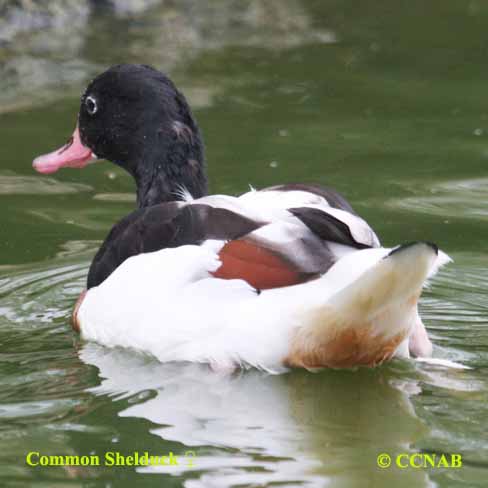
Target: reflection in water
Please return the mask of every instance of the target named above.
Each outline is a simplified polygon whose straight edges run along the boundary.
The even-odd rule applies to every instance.
[[[469,364],[473,369],[463,370],[398,361],[374,370],[306,372],[296,371],[278,376],[252,370],[231,376],[216,375],[205,366],[190,364],[162,364],[132,351],[109,349],[88,342],[75,351],[67,324],[73,302],[84,285],[88,259],[97,244],[70,240],[54,263],[4,268],[0,280],[0,342],[2,346],[0,357],[0,414],[6,429],[0,444],[21,459],[27,449],[21,437],[13,442],[21,420],[29,431],[29,446],[55,454],[85,454],[95,449],[99,455],[109,450],[186,453],[189,449],[197,453],[196,467],[181,466],[160,474],[181,477],[186,486],[220,486],[279,483],[295,486],[298,482],[310,486],[360,486],[366,478],[375,486],[431,486],[445,475],[436,472],[381,470],[376,466],[376,456],[382,452],[393,454],[421,449],[437,452],[462,452],[466,462],[483,467],[484,440],[479,436],[484,420],[479,411],[488,401],[486,375],[481,374],[478,365],[486,364],[486,354],[480,345],[488,343],[482,310],[486,271],[481,256],[454,256],[458,265],[441,272],[421,306],[429,328],[435,336],[436,355]],[[75,468],[63,471],[62,478],[97,478],[101,470]],[[136,483],[138,478],[165,470],[159,467],[140,467],[135,471],[125,467],[124,476]],[[8,454],[0,457],[0,466],[14,477],[27,476],[27,468],[11,472]],[[133,440],[136,433],[140,442],[135,447]],[[469,463],[462,473],[470,473]],[[104,476],[115,476],[110,469]],[[59,476],[55,470],[47,476]],[[469,310],[480,307],[474,315]]]
[[[55,5],[71,6],[69,21],[16,36],[15,24],[0,15],[0,121],[2,137],[0,192],[3,208],[0,281],[0,485],[21,486],[204,486],[281,484],[343,487],[486,486],[486,424],[488,420],[488,333],[486,296],[488,272],[484,223],[487,215],[486,144],[486,51],[479,48],[488,24],[488,3],[444,1],[441,16],[436,2],[327,2],[292,0],[164,0],[134,18],[128,5],[155,5],[156,0],[57,0],[7,1],[34,9],[49,4],[57,18],[64,17]],[[318,181],[337,187],[378,230],[386,242],[395,243],[405,238],[437,240],[454,259],[423,295],[422,312],[435,345],[435,355],[469,365],[472,370],[457,370],[426,364],[394,363],[374,371],[305,373],[268,376],[254,371],[222,378],[194,365],[162,365],[127,351],[105,350],[89,343],[77,350],[68,324],[72,306],[84,283],[88,262],[111,225],[132,209],[132,183],[111,167],[94,166],[82,173],[61,173],[53,180],[32,176],[30,162],[35,154],[52,149],[71,131],[81,89],[89,77],[117,61],[149,63],[170,72],[189,99],[205,132],[213,191],[229,193],[245,189],[248,181],[260,187],[283,181]],[[55,454],[84,454],[109,450],[162,452],[196,450],[201,466],[171,476],[147,474],[144,469],[31,469],[21,462],[29,449]],[[420,472],[376,469],[377,453],[419,449],[436,452],[462,452],[464,465],[460,470]],[[46,109],[7,111],[48,101],[56,102]],[[116,4],[117,19],[103,7]]]
[[[434,342],[440,346],[438,352],[473,367],[481,366],[486,360],[486,353],[484,349],[488,341],[488,324],[486,294],[488,287],[488,256],[464,254],[455,254],[454,259],[455,266],[441,270],[435,281],[435,293],[428,293],[422,304],[422,313],[430,324],[429,329],[434,336]]]
[[[131,203],[135,204],[136,198],[134,193],[99,193],[94,195],[93,199],[96,200],[111,202],[124,202]]]
[[[488,178],[478,178],[480,179],[458,180],[439,183],[425,187],[421,185],[416,185],[416,191],[420,195],[399,199],[395,199],[386,203],[391,207],[405,209],[426,214],[446,217],[488,219]]]
[[[88,206],[75,212],[71,206],[54,205],[51,207],[45,207],[37,209],[27,210],[26,213],[33,216],[41,222],[48,225],[64,223],[85,229],[92,230],[101,231],[103,238],[114,222],[113,208],[108,207],[99,208],[95,206],[90,207]],[[114,199],[115,203],[123,200]]]
[[[64,243],[60,246],[61,250],[55,255],[59,258],[76,257],[79,259],[80,255],[92,256],[101,245],[101,241],[77,240],[72,240]]]
[[[62,182],[52,178],[40,178],[34,175],[30,176],[22,176],[13,174],[13,172],[7,172],[3,171],[0,175],[0,195],[26,195],[24,194],[41,195],[49,194],[51,195],[66,194],[92,191],[92,187],[86,184]]]
[[[196,451],[200,482],[216,486],[295,481],[309,483],[313,486],[325,486],[327,478],[335,480],[334,486],[359,486],[362,479],[388,478],[388,472],[378,472],[376,457],[380,450],[391,453],[409,451],[411,445],[421,437],[424,427],[415,414],[407,390],[416,391],[415,382],[405,380],[400,387],[390,385],[390,372],[386,370],[348,372],[328,371],[317,374],[299,371],[273,377],[257,371],[249,371],[233,376],[217,375],[205,366],[190,364],[161,364],[141,355],[122,350],[110,350],[94,344],[84,344],[79,353],[82,361],[99,369],[102,384],[89,390],[96,395],[109,396],[117,400],[145,392],[152,392],[119,412],[119,416],[146,419],[158,427],[151,427],[151,432],[167,441],[176,441]],[[426,474],[415,471],[405,475],[403,486],[429,486]],[[199,448],[214,446],[213,452],[199,455]],[[169,468],[139,468],[140,472],[166,470]],[[194,481],[187,486],[202,486]]]
[[[58,98],[60,86],[76,97],[83,83],[116,60],[127,62],[144,62],[168,71],[185,69],[203,50],[213,50],[231,46],[267,47],[276,50],[312,43],[327,44],[336,42],[336,36],[330,31],[316,28],[308,12],[299,0],[216,0],[209,2],[190,0],[176,2],[116,0],[111,2],[118,17],[113,19],[106,7],[108,2],[69,1],[52,8],[52,16],[46,15],[46,7],[39,12],[33,11],[32,31],[20,37],[11,28],[17,24],[13,21],[0,23],[0,58],[6,62],[0,63],[0,77],[3,81],[0,96],[0,113],[24,106]],[[192,101],[192,107],[207,105],[215,86],[205,87],[202,101],[202,86],[193,90],[188,86],[184,90]],[[113,34],[122,31],[123,36]]]
[[[28,328],[32,328],[32,323],[42,323],[51,324],[59,320],[68,318],[73,301],[84,284],[86,273],[86,263],[79,264],[72,264],[60,265],[54,268],[41,269],[37,271],[20,272],[11,272],[6,276],[0,278],[0,317],[5,319],[12,324],[16,324],[17,330],[19,326]]]
[[[431,428],[431,434],[420,442],[420,447],[439,452],[462,452],[464,466],[462,479],[476,478],[479,468],[488,469],[486,462],[486,437],[479,433],[486,431],[486,417],[484,413],[488,404],[488,377],[486,368],[488,357],[488,325],[486,295],[488,287],[488,258],[483,255],[459,254],[454,256],[454,265],[441,271],[436,277],[435,285],[422,302],[421,313],[426,319],[435,346],[434,355],[441,357],[447,357],[470,366],[471,370],[467,371],[451,370],[448,375],[443,369],[421,364],[418,369],[423,378],[425,394],[421,399],[418,412]],[[446,481],[460,475],[438,473],[437,481]]]

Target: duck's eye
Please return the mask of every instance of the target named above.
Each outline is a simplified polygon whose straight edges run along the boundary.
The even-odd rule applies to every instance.
[[[96,100],[93,96],[88,96],[85,100],[85,106],[87,111],[90,115],[94,115],[97,112],[98,108]]]

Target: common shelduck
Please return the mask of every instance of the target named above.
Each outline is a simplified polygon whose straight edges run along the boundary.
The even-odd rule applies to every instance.
[[[83,94],[76,128],[68,143],[55,152],[35,158],[33,165],[40,173],[52,173],[63,167],[81,167],[103,158],[127,170],[137,184],[137,208],[113,227],[91,263],[87,280],[87,290],[79,298],[73,314],[73,326],[84,338],[110,346],[122,346],[152,354],[161,361],[188,361],[209,363],[213,368],[228,370],[238,367],[256,367],[275,372],[291,366],[307,368],[373,366],[396,356],[429,356],[433,348],[416,308],[423,285],[449,258],[432,243],[414,242],[391,249],[381,247],[377,235],[341,195],[331,189],[311,184],[286,184],[248,192],[240,196],[208,195],[204,149],[200,130],[184,96],[164,74],[148,66],[125,64],[112,67],[94,79]]]

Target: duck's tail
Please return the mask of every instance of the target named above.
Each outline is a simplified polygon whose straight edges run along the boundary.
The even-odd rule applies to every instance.
[[[403,245],[393,249],[370,249],[350,254],[341,259],[321,280],[326,287],[328,283],[341,283],[341,291],[329,295],[325,303],[315,308],[295,333],[286,363],[291,366],[318,367],[335,367],[374,366],[398,354],[408,355],[408,340],[418,323],[417,302],[424,284],[437,270],[450,259],[432,243],[416,242]]]

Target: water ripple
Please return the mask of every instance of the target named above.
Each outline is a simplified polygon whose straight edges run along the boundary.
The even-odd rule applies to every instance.
[[[16,175],[12,172],[2,172],[0,175],[0,195],[24,195],[28,194],[37,195],[41,194],[50,195],[68,194],[75,193],[92,191],[92,187],[86,184],[62,182],[52,177],[28,176],[24,176]]]
[[[438,183],[428,187],[421,184],[411,185],[417,195],[411,197],[389,200],[385,205],[389,207],[404,209],[411,211],[446,217],[461,217],[471,219],[479,219],[484,220],[488,219],[488,178],[478,178],[480,179],[458,180]]]

